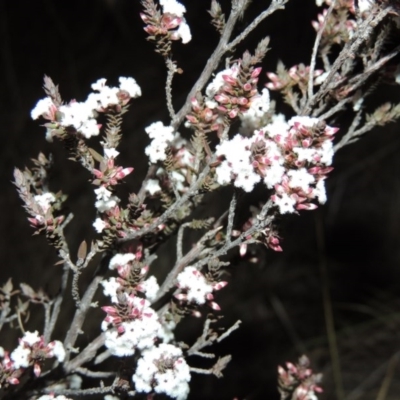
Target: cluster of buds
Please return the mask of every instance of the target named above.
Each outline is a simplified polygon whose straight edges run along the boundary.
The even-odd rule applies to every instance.
[[[99,169],[94,169],[92,171],[96,178],[93,182],[93,184],[109,188],[110,186],[117,185],[119,182],[133,171],[133,167],[124,168],[120,166],[115,166],[115,157],[110,157],[100,162]]]
[[[310,74],[310,67],[303,64],[296,65],[290,68],[287,72],[281,63],[278,64],[277,73],[268,72],[266,75],[271,80],[265,86],[271,90],[280,90],[284,92],[293,87],[297,85],[302,93],[306,93]],[[317,85],[322,83],[323,74],[323,70],[316,69],[313,74],[314,84]]]
[[[216,109],[208,107],[207,105],[199,95],[198,98],[192,98],[191,102],[192,110],[186,117],[192,127],[197,131],[204,134],[214,131],[218,131],[221,125],[218,121],[219,115]]]
[[[332,139],[338,128],[329,127],[326,123],[315,118],[303,117],[294,117],[289,122],[290,128],[285,135],[275,135],[273,139],[281,149],[284,159],[284,165],[287,171],[283,176],[281,182],[275,185],[275,193],[271,197],[275,204],[279,206],[281,213],[292,212],[293,208],[300,210],[305,209],[309,211],[318,207],[310,201],[316,198],[323,204],[326,200],[324,181],[327,175],[334,168],[330,167],[332,162],[333,152]]]
[[[8,387],[6,386],[11,385],[15,385],[19,384],[19,377],[23,374],[24,370],[23,368],[16,368],[14,364],[9,355],[10,354],[1,348],[1,355],[2,359],[0,363],[0,388]]]
[[[165,57],[170,55],[172,42],[181,39],[184,44],[189,42],[191,38],[190,30],[183,16],[186,11],[185,7],[175,0],[159,0],[162,7],[162,13],[153,0],[143,0],[142,4],[144,8],[144,12],[140,14],[143,21],[146,25],[144,29],[149,36],[147,39],[156,43],[156,51]]]
[[[61,208],[66,196],[60,192],[56,194],[49,192],[45,192],[40,188],[36,188],[37,184],[32,173],[26,168],[23,172],[15,168],[14,173],[15,185],[17,186],[19,194],[24,203],[24,207],[31,216],[28,219],[32,227],[35,228],[35,234],[45,233],[48,240],[57,247],[60,247],[62,243],[62,231],[61,226],[64,220],[64,216],[60,215],[55,215]],[[33,195],[38,189],[40,193]]]
[[[155,276],[152,276],[145,280],[149,267],[141,261],[142,255],[142,246],[140,245],[135,253],[116,254],[111,260],[109,266],[110,269],[116,269],[118,273],[118,278],[112,277],[101,283],[104,287],[104,294],[111,297],[112,302],[117,303],[118,301],[118,297],[122,294],[131,295],[135,295],[140,291],[150,302],[154,299],[159,289]]]
[[[295,365],[290,362],[286,363],[286,369],[280,366],[278,367],[279,383],[279,387],[278,387],[282,400],[317,400],[316,393],[322,393],[322,388],[318,386],[318,385],[322,379],[322,374],[314,374],[310,366],[309,360],[304,354],[299,360],[297,364]]]
[[[224,83],[214,98],[219,104],[217,108],[220,112],[232,119],[236,117],[240,113],[246,112],[249,108],[252,100],[258,93],[257,89],[258,77],[261,72],[261,67],[255,68],[242,62],[231,67],[231,73],[222,75]]]
[[[322,33],[321,42],[321,49],[326,52],[333,44],[342,44],[347,43],[354,33],[357,28],[357,24],[354,19],[350,18],[349,11],[350,10],[354,12],[354,8],[352,6],[349,8],[349,4],[346,3],[342,5],[338,4],[335,9],[329,16],[326,22],[324,21],[327,17],[327,9],[324,9],[317,17],[317,21],[312,21],[313,28],[319,33],[325,23],[325,27]]]
[[[19,378],[26,368],[33,367],[34,376],[39,377],[41,373],[41,363],[48,358],[56,358],[60,362],[64,361],[65,355],[65,351],[61,342],[56,340],[46,344],[43,336],[39,336],[37,331],[33,332],[25,332],[24,336],[19,339],[19,345],[10,355],[2,349],[2,360],[0,364],[0,387],[9,384],[15,385],[19,383]]]
[[[178,292],[174,295],[176,299],[182,303],[188,303],[194,305],[200,305],[207,304],[214,310],[219,311],[220,307],[214,300],[213,292],[218,291],[227,285],[227,281],[211,282],[198,270],[194,267],[188,266],[177,276],[177,287],[179,288]],[[194,311],[193,315],[197,317],[201,316],[200,311]]]
[[[246,237],[247,240],[256,239],[256,241],[263,244],[268,248],[274,251],[278,252],[282,252],[283,250],[280,244],[280,238],[276,230],[271,227],[267,227],[262,230],[257,232],[251,236]],[[257,207],[251,207],[252,215],[242,226],[241,230],[232,230],[232,237],[238,237],[243,232],[245,232],[252,228],[257,222],[257,216],[261,210]],[[248,244],[245,242],[240,245],[239,249],[239,253],[241,257],[246,257],[248,249]],[[256,262],[258,261],[254,260]]]

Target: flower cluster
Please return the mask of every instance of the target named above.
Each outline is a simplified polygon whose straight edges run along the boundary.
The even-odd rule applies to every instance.
[[[33,365],[34,373],[36,376],[40,376],[41,372],[40,362],[47,358],[51,358],[55,357],[61,363],[65,357],[65,352],[62,342],[55,340],[45,345],[44,336],[39,336],[37,331],[33,332],[25,332],[24,336],[19,341],[19,346],[11,353],[10,357],[13,362],[16,369],[21,368],[26,368]]]
[[[152,140],[151,144],[146,147],[145,152],[149,157],[152,163],[157,163],[157,161],[164,161],[166,158],[166,150],[169,144],[175,139],[174,130],[171,126],[164,126],[162,122],[158,121],[153,123],[149,126],[145,128],[146,132]]]
[[[163,393],[175,399],[180,400],[186,399],[189,393],[190,370],[183,356],[181,349],[172,345],[163,343],[158,346],[144,351],[138,363],[135,373],[132,378],[137,391],[149,393],[154,391],[156,393]]]
[[[41,364],[45,359],[52,358],[56,358],[59,362],[63,362],[65,357],[65,351],[62,343],[56,340],[46,344],[43,336],[39,336],[38,332],[28,332],[27,330],[22,338],[19,339],[19,344],[10,354],[1,348],[0,349],[0,356],[2,360],[0,364],[0,388],[9,384],[14,385],[19,384],[19,378],[28,367],[33,367],[34,376],[39,377],[41,373]]]
[[[151,307],[149,301],[134,295],[121,294],[118,298],[118,302],[112,306],[105,306],[101,308],[108,314],[102,324],[102,329],[105,333],[105,345],[112,354],[118,356],[129,356],[134,354],[137,349],[141,350],[153,347],[158,339],[163,337],[163,329],[157,314]]]
[[[195,268],[191,266],[187,266],[177,277],[177,285],[180,291],[174,296],[180,301],[201,305],[207,302],[213,310],[220,310],[220,306],[213,301],[214,297],[212,293],[221,289],[227,285],[227,281],[216,282],[218,283],[209,282],[203,274]]]
[[[141,248],[135,253],[116,254],[110,261],[109,268],[117,270],[119,276],[110,278],[102,282],[105,296],[110,296],[113,306],[106,306],[102,308],[107,314],[102,324],[102,328],[105,333],[105,345],[112,354],[120,356],[134,355],[136,349],[142,350],[153,346],[158,338],[164,338],[164,331],[157,314],[150,306],[150,302],[156,295],[159,288],[155,277],[151,277],[146,280],[144,278],[148,269],[140,262],[141,254]],[[146,299],[139,297],[136,292],[144,293]]]
[[[32,111],[30,116],[34,119],[41,117],[51,122],[45,124],[47,130],[46,137],[49,141],[54,137],[58,137],[63,138],[74,133],[81,135],[85,138],[89,138],[98,135],[100,131],[100,125],[96,122],[97,113],[113,110],[120,111],[121,107],[127,104],[131,98],[135,98],[141,96],[141,89],[133,78],[119,77],[120,84],[119,88],[106,86],[106,79],[100,79],[91,86],[94,92],[90,94],[84,102],[78,102],[74,100],[67,104],[61,104],[60,100],[54,97],[49,96],[39,101]]]
[[[175,0],[160,0],[159,2],[162,8],[162,12],[161,13],[153,0],[143,0],[144,12],[140,14],[143,21],[146,25],[144,29],[149,36],[148,40],[155,41],[157,50],[156,51],[166,57],[170,54],[171,48],[171,41],[181,40],[184,45],[191,40],[191,34],[189,25],[186,22],[184,15],[186,9],[182,4]]]
[[[116,269],[119,275],[117,278],[113,277],[103,281],[102,284],[104,288],[104,294],[111,297],[111,301],[114,303],[118,303],[118,294],[123,293],[134,294],[138,291],[144,294],[147,300],[152,301],[156,296],[159,289],[159,286],[155,277],[151,276],[145,280],[144,279],[148,271],[148,267],[143,265],[140,261],[142,255],[140,247],[136,253],[116,254],[110,261],[109,268],[112,270]]]
[[[216,153],[221,159],[220,165],[216,169],[216,179],[219,184],[225,185],[233,181],[234,185],[248,192],[253,191],[254,185],[262,180],[268,188],[274,188],[275,192],[271,197],[273,201],[279,208],[281,213],[292,213],[296,210],[317,208],[310,201],[316,198],[323,204],[326,199],[324,181],[327,173],[331,171],[330,167],[333,155],[332,137],[339,129],[330,127],[316,118],[304,117],[293,117],[287,124],[278,119],[267,125],[250,137],[244,137],[239,134],[217,146]]]
[[[322,393],[322,388],[318,386],[323,376],[319,374],[314,374],[310,367],[310,363],[307,357],[303,355],[299,360],[299,362],[295,365],[290,362],[286,363],[286,369],[280,366],[278,367],[279,383],[279,390],[281,394],[281,398],[284,400],[317,400],[316,393]]]

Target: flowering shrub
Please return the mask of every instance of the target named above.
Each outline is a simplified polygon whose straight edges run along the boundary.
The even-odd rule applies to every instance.
[[[181,109],[175,112],[172,99],[172,80],[180,71],[172,51],[191,41],[190,22],[185,19],[186,6],[175,0],[142,0],[144,30],[165,62],[167,70],[166,103],[170,118],[169,122],[155,121],[143,129],[150,139],[145,151],[149,161],[149,170],[138,193],[131,193],[127,199],[120,197],[119,189],[128,175],[134,174],[134,165],[119,166],[117,149],[123,137],[122,126],[123,116],[141,95],[141,88],[133,77],[120,77],[118,87],[109,86],[105,77],[95,81],[85,101],[63,101],[58,87],[47,75],[44,80],[45,97],[32,109],[31,117],[44,125],[46,140],[63,142],[69,156],[90,173],[95,197],[96,217],[92,225],[98,236],[92,243],[82,242],[76,255],[71,253],[64,231],[73,216],[65,212],[65,194],[50,192],[48,186],[49,158],[40,153],[31,169],[15,169],[14,181],[35,234],[42,234],[56,250],[63,268],[60,293],[54,299],[24,283],[15,291],[10,280],[1,289],[1,326],[18,319],[22,333],[17,346],[11,351],[1,350],[0,385],[6,396],[22,395],[37,399],[58,399],[97,394],[126,397],[163,394],[176,399],[189,397],[191,374],[212,374],[219,378],[230,359],[229,355],[219,358],[203,349],[220,342],[239,328],[240,321],[220,331],[213,325],[223,312],[217,300],[230,280],[223,274],[230,262],[228,251],[238,251],[241,257],[247,257],[249,246],[263,245],[272,251],[283,251],[278,223],[282,216],[315,209],[327,201],[325,183],[331,171],[334,153],[377,126],[391,122],[400,116],[400,106],[387,103],[367,115],[363,101],[383,78],[394,84],[400,82],[399,73],[390,63],[400,49],[387,50],[386,40],[400,25],[398,0],[316,0],[321,12],[312,23],[317,35],[309,65],[294,65],[288,69],[279,61],[275,72],[263,72],[262,63],[268,51],[269,38],[263,38],[254,49],[237,54],[236,47],[270,15],[284,9],[289,0],[273,0],[258,17],[237,34],[232,32],[249,5],[250,0],[233,0],[227,18],[216,0],[212,0],[209,12],[212,24],[220,35],[220,41]],[[288,362],[286,370],[279,366],[279,390],[282,399],[312,400],[321,392],[320,375],[313,374],[304,355],[296,366]],[[207,214],[199,219],[197,210],[209,193],[219,193],[230,190],[231,199],[226,211],[216,219]],[[153,263],[162,243],[176,241],[176,260],[161,283]],[[254,192],[256,188],[263,192],[263,200],[244,224],[237,217],[239,195]],[[176,330],[182,319],[201,318],[205,328],[198,339],[192,344],[181,342]],[[20,317],[33,304],[42,304],[45,312],[43,333],[25,331]],[[92,309],[100,306],[104,314],[84,349],[76,349],[78,336]],[[73,299],[76,312],[60,340],[52,340],[63,300]],[[110,357],[124,358],[131,376],[97,367]],[[203,232],[199,240],[185,253],[183,237],[188,228]],[[92,280],[82,293],[79,284],[82,271],[98,265]],[[207,368],[195,368],[191,361],[194,355],[211,360]],[[344,112],[354,114],[349,126],[336,124],[337,116]],[[281,114],[273,96],[286,102],[292,111]],[[95,294],[102,289],[101,305],[93,301]],[[98,380],[96,385],[82,383],[82,377]],[[97,145],[102,154],[90,147],[100,135]],[[234,52],[237,58],[233,61],[227,56]]]

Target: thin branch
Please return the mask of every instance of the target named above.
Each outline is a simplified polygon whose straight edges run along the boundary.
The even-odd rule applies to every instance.
[[[314,43],[311,60],[310,63],[309,78],[308,85],[308,99],[312,98],[313,94],[313,89],[314,81],[313,76],[315,68],[316,63],[316,59],[320,42],[324,31],[329,17],[332,12],[333,9],[336,4],[336,0],[333,0],[331,5],[328,10],[325,16],[323,23],[318,32]]]
[[[64,364],[64,368],[67,373],[70,373],[74,371],[82,365],[94,359],[96,355],[98,349],[100,349],[104,344],[105,339],[103,333],[96,338],[73,359]]]
[[[76,369],[75,372],[88,377],[98,379],[102,379],[109,378],[116,375],[116,373],[114,372],[100,371],[92,371],[86,368],[80,367]]]
[[[227,241],[231,241],[232,233],[233,226],[236,208],[237,202],[237,198],[236,193],[235,191],[231,200],[229,208],[228,219],[226,234]]]
[[[172,121],[175,117],[175,113],[172,102],[172,82],[174,74],[178,72],[178,68],[177,68],[175,63],[169,58],[165,59],[167,70],[167,77],[166,84],[165,88],[166,92],[167,107]]]
[[[98,286],[104,277],[100,276],[96,276],[90,284],[85,293],[83,297],[79,307],[76,311],[72,322],[70,328],[67,333],[66,337],[64,341],[64,346],[67,350],[66,361],[70,359],[71,352],[78,336],[81,332],[82,326],[84,322],[88,312],[92,306],[92,301],[95,294]]]
[[[60,312],[62,302],[65,296],[68,281],[70,270],[65,263],[63,269],[63,274],[61,280],[61,286],[60,291],[55,300],[51,316],[49,314],[49,321],[45,323],[44,336],[46,342],[50,341],[51,336],[53,332]]]
[[[231,51],[253,31],[262,21],[273,13],[278,10],[282,10],[285,8],[285,4],[290,0],[273,0],[268,9],[263,12],[255,18],[251,24],[240,34],[233,40],[227,45],[227,51]]]

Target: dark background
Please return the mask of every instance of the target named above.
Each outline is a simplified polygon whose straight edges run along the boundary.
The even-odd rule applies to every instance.
[[[324,320],[321,268],[326,263],[333,306],[344,385],[348,399],[374,399],[386,374],[388,361],[399,350],[400,210],[400,170],[398,124],[368,134],[359,142],[339,151],[334,162],[335,169],[328,181],[328,203],[316,211],[283,218],[281,226],[284,252],[277,254],[261,249],[253,249],[262,262],[255,266],[237,259],[237,265],[229,270],[229,286],[217,297],[225,316],[225,327],[239,319],[243,321],[241,329],[220,345],[217,351],[221,354],[232,353],[233,359],[222,379],[194,375],[190,399],[277,399],[276,382],[276,366],[288,360],[294,361],[304,352],[310,356],[315,370],[324,372],[325,399],[336,399]],[[66,160],[66,153],[59,143],[46,143],[43,128],[30,119],[30,111],[44,94],[41,89],[43,75],[48,74],[59,86],[64,99],[85,100],[91,84],[104,76],[111,85],[116,85],[119,76],[133,76],[142,88],[143,96],[134,101],[124,123],[124,137],[119,160],[123,166],[132,166],[136,169],[127,181],[131,192],[136,191],[147,169],[147,160],[142,153],[148,141],[143,128],[158,119],[168,123],[164,97],[165,71],[162,58],[154,53],[152,44],[146,42],[142,22],[139,17],[140,3],[136,0],[39,0],[32,2],[17,0],[0,0],[0,92],[1,182],[0,267],[1,283],[11,275],[16,286],[23,281],[36,288],[42,287],[54,294],[58,286],[59,267],[53,265],[58,259],[43,237],[33,236],[12,181],[13,167],[23,168],[39,151],[52,152],[55,160],[52,182],[52,191],[61,189],[69,195],[68,206],[76,217],[67,232],[73,254],[81,241],[93,237],[91,224],[95,217],[93,192],[88,182],[89,177],[78,165]],[[247,42],[250,51],[261,36],[271,35],[271,48],[263,65],[265,71],[273,71],[279,58],[288,66],[309,60],[314,33],[310,23],[317,13],[313,0],[291,0],[285,12],[279,12],[265,21]],[[174,80],[175,108],[181,106],[191,85],[197,77],[219,38],[208,22],[208,0],[186,0],[187,16],[194,39],[187,45],[175,44],[175,58],[185,73]],[[268,2],[254,1],[241,24],[245,26]],[[392,87],[386,86],[371,100],[379,104],[397,95]],[[6,332],[1,342],[5,348],[15,348],[18,331]],[[397,367],[387,399],[398,399],[400,384]],[[192,320],[182,327],[182,337],[193,338],[199,322]],[[37,308],[26,326],[40,329],[41,310]],[[174,254],[166,254],[164,264],[174,261]],[[258,203],[253,195],[242,202]],[[229,1],[222,1],[227,13]],[[86,332],[88,339],[96,333]]]

